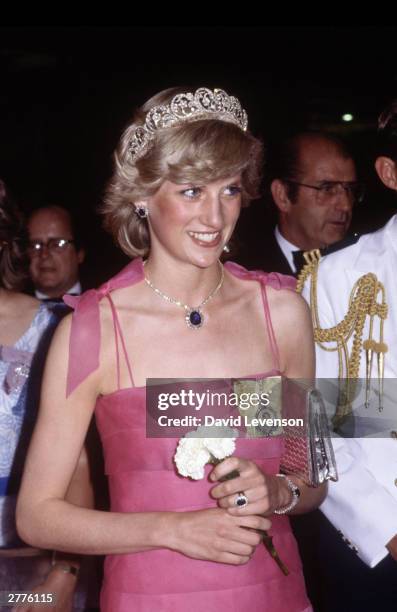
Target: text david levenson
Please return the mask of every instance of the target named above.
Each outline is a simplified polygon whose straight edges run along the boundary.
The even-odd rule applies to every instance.
[[[230,427],[303,427],[304,423],[304,419],[284,418],[251,418],[246,415],[240,415],[224,418],[216,418],[210,415],[206,415],[202,418],[197,416],[188,415],[178,418],[162,415],[157,419],[159,426],[166,427],[194,427],[196,428],[201,426]]]

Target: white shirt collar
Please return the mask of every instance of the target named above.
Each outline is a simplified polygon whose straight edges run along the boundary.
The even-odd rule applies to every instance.
[[[282,252],[287,260],[290,267],[293,272],[296,273],[296,268],[294,263],[293,258],[292,252],[301,250],[295,245],[290,242],[281,234],[278,226],[276,226],[275,231],[275,237],[278,244]]]
[[[82,292],[81,282],[76,282],[72,287],[68,289],[67,294],[71,294],[80,295]],[[35,290],[35,295],[37,299],[43,300],[48,299],[52,299],[47,295],[43,293],[38,290]]]

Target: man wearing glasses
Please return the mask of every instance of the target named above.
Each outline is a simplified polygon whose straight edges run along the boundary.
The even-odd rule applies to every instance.
[[[314,249],[326,249],[345,238],[351,222],[353,205],[363,200],[363,185],[357,181],[355,163],[342,141],[328,134],[320,132],[300,132],[276,145],[269,153],[267,168],[272,198],[277,208],[278,222],[273,234],[270,236],[260,230],[255,247],[248,243],[245,250],[252,249],[250,254],[243,253],[241,260],[245,266],[289,274],[297,274],[304,263],[303,252]]]
[[[32,213],[28,222],[28,233],[29,237],[28,250],[30,261],[30,273],[35,290],[35,294],[38,299],[59,299],[66,293],[81,294],[81,285],[79,281],[79,266],[83,262],[85,254],[84,250],[78,243],[72,227],[72,222],[70,214],[66,209],[55,205],[38,209]]]

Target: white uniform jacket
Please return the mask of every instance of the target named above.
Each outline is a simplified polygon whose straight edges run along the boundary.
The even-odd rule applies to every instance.
[[[386,543],[397,533],[397,441],[391,432],[397,429],[397,394],[396,387],[397,377],[397,214],[383,228],[376,232],[362,236],[357,243],[328,256],[320,262],[318,277],[318,309],[321,328],[328,328],[340,322],[347,313],[350,293],[356,281],[366,273],[373,272],[386,289],[386,299],[389,310],[384,329],[384,340],[389,347],[385,357],[385,378],[394,379],[385,382],[384,408],[382,416],[386,418],[389,429],[376,437],[342,438],[333,439],[340,481],[330,484],[328,496],[320,508],[334,526],[341,532],[344,539],[366,564],[373,567],[387,555]],[[316,345],[316,364],[317,378],[338,378],[338,352],[328,352]],[[354,403],[354,414],[379,416],[376,392],[372,392],[370,405],[367,409],[360,400]],[[360,377],[365,378],[365,355],[363,350],[360,365]],[[309,301],[309,281],[307,281],[303,293],[304,297]],[[362,338],[368,338],[368,320]],[[372,375],[377,376],[375,357]]]

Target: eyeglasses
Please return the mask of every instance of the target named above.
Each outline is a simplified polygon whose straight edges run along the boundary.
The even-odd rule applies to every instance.
[[[36,256],[42,253],[45,247],[49,251],[53,253],[59,253],[65,250],[70,244],[74,244],[74,239],[54,238],[56,237],[48,239],[47,241],[37,240],[28,242],[27,249],[30,256]]]
[[[320,202],[325,203],[339,195],[342,188],[346,194],[353,202],[360,203],[364,199],[365,187],[362,183],[346,181],[324,181],[318,186],[306,184],[296,181],[285,179],[285,182],[296,185],[312,189],[317,191],[318,197]]]

